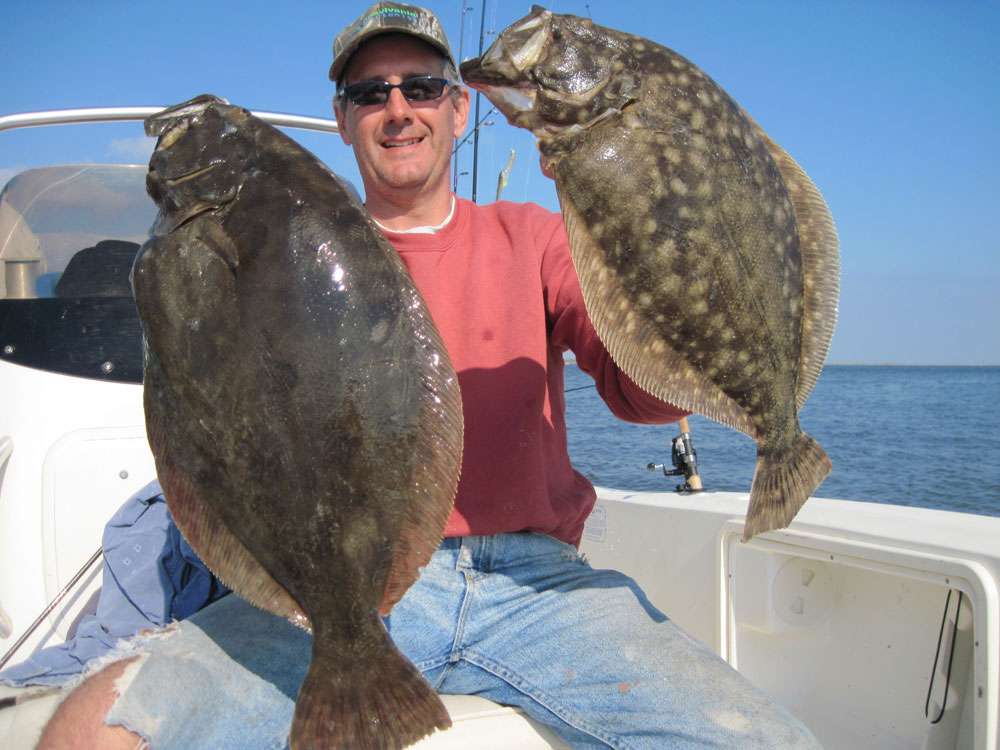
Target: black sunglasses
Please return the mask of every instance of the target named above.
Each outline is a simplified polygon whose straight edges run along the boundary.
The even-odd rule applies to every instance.
[[[343,92],[352,103],[359,106],[367,106],[383,104],[387,102],[393,88],[398,88],[407,100],[417,102],[436,100],[443,95],[445,89],[451,82],[444,78],[429,76],[417,76],[404,79],[400,84],[391,84],[385,81],[363,81],[345,86]]]

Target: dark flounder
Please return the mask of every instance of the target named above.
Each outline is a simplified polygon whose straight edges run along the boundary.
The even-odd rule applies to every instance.
[[[554,173],[574,260],[592,323],[617,363],[641,386],[654,395],[738,429],[757,440],[758,455],[744,537],[786,525],[831,469],[826,453],[799,428],[797,413],[817,380],[831,340],[837,309],[839,266],[836,232],[824,201],[807,176],[712,79],[686,59],[649,40],[534,7],[531,14],[502,32],[484,56],[462,64],[464,81],[485,93],[514,124],[534,131]]]
[[[442,703],[419,672],[396,650],[379,618],[401,598],[437,546],[451,509],[460,467],[463,425],[458,381],[431,318],[399,257],[343,182],[293,140],[239,108],[205,95],[149,118],[146,132],[159,136],[146,185],[161,211],[133,269],[133,285],[146,339],[144,398],[149,439],[171,513],[192,546],[221,579],[249,601],[313,630],[313,657],[299,693],[291,733],[291,748],[398,748],[450,722]]]

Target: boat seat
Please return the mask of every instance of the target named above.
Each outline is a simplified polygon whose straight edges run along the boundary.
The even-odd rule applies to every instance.
[[[518,709],[502,706],[480,697],[470,696],[442,695],[442,699],[453,721],[452,729],[442,732],[438,732],[411,746],[412,750],[467,750],[472,747],[482,750],[536,750],[565,749],[569,746],[560,741],[549,729],[530,718]],[[0,745],[7,750],[29,750],[34,747],[44,725],[59,703],[60,694],[51,694],[0,710]],[[18,694],[30,694],[40,688],[12,688],[0,685],[0,700]]]
[[[78,251],[73,255],[55,286],[55,292],[58,297],[132,297],[130,274],[135,257],[140,247],[137,243],[126,241],[109,239],[100,241],[94,246]]]
[[[460,695],[441,695],[442,700],[452,719],[453,725],[449,730],[437,733],[411,746],[413,750],[467,750],[472,747],[481,750],[547,750],[554,748],[564,750],[570,747],[557,738],[550,729],[524,714],[520,709],[500,705],[481,697]]]

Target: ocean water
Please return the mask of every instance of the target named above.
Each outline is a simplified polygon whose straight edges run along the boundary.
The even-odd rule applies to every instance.
[[[800,413],[800,425],[829,453],[834,469],[813,496],[935,508],[1000,516],[1000,367],[827,365]],[[566,397],[570,455],[575,467],[597,485],[632,490],[671,491],[680,479],[647,470],[647,463],[665,463],[671,468],[671,441],[678,431],[676,425],[654,426],[628,424],[613,417],[598,395],[591,379],[573,364],[566,365]],[[700,475],[706,489],[748,492],[754,471],[756,444],[743,434],[695,414],[688,419]]]

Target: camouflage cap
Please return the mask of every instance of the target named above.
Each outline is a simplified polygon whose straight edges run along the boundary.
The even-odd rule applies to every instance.
[[[412,35],[431,45],[454,64],[454,58],[444,31],[436,15],[426,8],[400,3],[383,1],[374,4],[354,22],[338,34],[333,43],[334,58],[329,74],[331,80],[338,81],[349,59],[365,41],[376,35],[386,33],[403,33]]]

